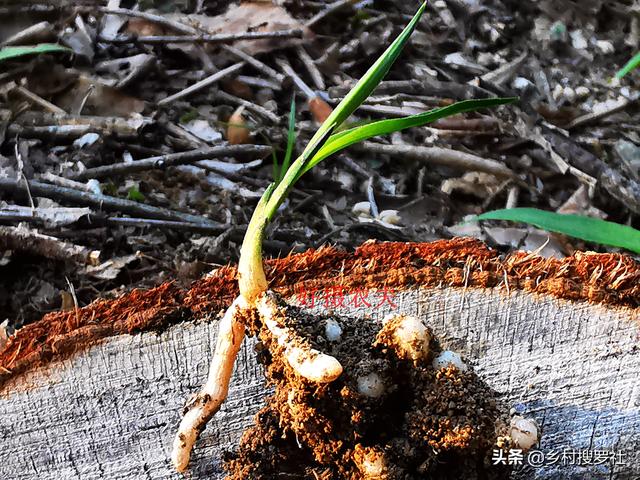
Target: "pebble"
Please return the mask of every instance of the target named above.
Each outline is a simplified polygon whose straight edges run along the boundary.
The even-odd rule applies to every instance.
[[[336,320],[332,319],[328,319],[325,323],[325,336],[329,342],[335,342],[340,341],[342,333],[342,329],[340,325]]]
[[[604,40],[599,40],[595,43],[597,48],[602,54],[611,54],[615,52],[615,48],[612,43],[612,42]]]
[[[580,86],[575,89],[576,96],[580,99],[587,98],[590,94],[590,89],[584,86]]]

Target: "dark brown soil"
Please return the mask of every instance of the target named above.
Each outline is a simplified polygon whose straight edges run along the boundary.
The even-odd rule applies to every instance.
[[[417,364],[398,358],[393,348],[385,348],[375,340],[381,325],[371,322],[345,322],[341,341],[333,343],[324,338],[325,319],[304,314],[296,307],[286,307],[286,318],[316,349],[334,356],[342,363],[344,371],[336,381],[328,384],[317,384],[300,377],[283,359],[282,349],[264,326],[259,331],[259,357],[265,366],[268,383],[275,387],[275,392],[255,418],[255,425],[245,432],[237,452],[227,456],[226,465],[230,480],[291,478],[308,479],[411,479],[426,478],[445,479],[506,478],[509,472],[491,466],[490,455],[499,433],[506,430],[504,410],[496,400],[496,394],[471,371],[461,372],[453,366],[436,371],[431,365],[431,356],[440,350],[436,341],[432,341],[431,355]],[[358,389],[358,378],[376,372],[384,383],[384,394],[375,398],[362,395]],[[362,465],[377,462],[385,467],[374,475]]]
[[[429,286],[498,288],[511,291],[519,289],[560,298],[637,309],[640,305],[640,265],[629,256],[618,254],[579,253],[561,260],[544,258],[530,253],[518,252],[505,256],[476,240],[459,238],[428,243],[366,242],[352,253],[333,247],[326,247],[265,262],[270,288],[285,296],[295,294],[301,288],[309,289],[339,286],[372,288],[381,287],[405,288],[414,285]],[[196,282],[186,291],[169,282],[148,290],[134,290],[114,300],[98,300],[78,310],[51,313],[17,331],[0,352],[0,384],[12,376],[46,362],[55,357],[85,348],[101,338],[119,334],[162,329],[171,324],[185,319],[202,318],[227,307],[238,293],[235,267],[225,266]]]

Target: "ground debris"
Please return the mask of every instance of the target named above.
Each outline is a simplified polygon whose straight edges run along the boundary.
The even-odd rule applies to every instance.
[[[66,289],[65,275],[77,288],[80,305],[124,289],[155,286],[177,274],[184,288],[205,263],[224,264],[237,259],[239,242],[256,202],[273,177],[275,161],[282,163],[287,142],[287,116],[296,91],[296,154],[315,129],[414,12],[410,3],[380,4],[343,0],[335,2],[185,2],[132,6],[114,0],[104,7],[91,2],[56,4],[56,8],[5,6],[0,21],[2,46],[61,42],[74,52],[23,56],[3,62],[0,83],[0,224],[12,228],[24,221],[41,233],[88,250],[101,250],[103,262],[144,254],[101,278],[88,279],[84,266],[31,256],[3,254],[0,269],[12,277],[0,316],[18,324],[38,319],[46,310],[24,310],[15,306],[31,292],[30,277],[43,277],[60,292]],[[289,211],[265,246],[267,254],[278,256],[331,242],[349,249],[371,238],[414,241],[452,236],[467,216],[506,206],[536,207],[548,210],[606,216],[607,220],[639,227],[640,193],[634,146],[639,145],[634,71],[620,81],[610,82],[616,70],[630,58],[638,44],[638,10],[631,3],[569,2],[561,8],[553,1],[527,4],[500,0],[487,4],[455,1],[435,2],[428,10],[404,54],[370,99],[349,119],[348,125],[421,112],[459,100],[518,94],[521,101],[515,106],[442,120],[429,127],[409,130],[353,148],[306,175],[292,194]],[[498,225],[471,234],[504,248],[540,248],[550,237],[533,229],[517,231]],[[560,257],[579,248],[609,250],[552,235],[542,254]],[[349,207],[367,200],[380,216],[353,215]],[[37,197],[56,202],[44,210]]]

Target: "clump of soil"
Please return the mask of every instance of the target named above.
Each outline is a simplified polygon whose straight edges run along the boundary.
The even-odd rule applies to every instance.
[[[275,387],[275,392],[256,416],[254,425],[244,433],[237,452],[228,454],[224,464],[230,480],[253,479],[416,479],[420,478],[455,479],[490,479],[507,478],[509,470],[491,465],[490,456],[499,436],[506,431],[506,410],[496,401],[496,394],[470,370],[463,372],[452,366],[435,370],[430,359],[440,351],[436,339],[431,340],[429,357],[417,362],[400,358],[394,349],[376,341],[381,325],[376,322],[342,318],[331,318],[342,326],[341,340],[332,342],[326,340],[325,327],[327,318],[310,315],[293,306],[286,306],[286,313],[291,323],[315,348],[338,359],[344,368],[342,375],[332,383],[320,384],[310,382],[296,374],[284,359],[281,347],[257,318],[252,318],[250,330],[259,335],[258,356],[265,367],[268,383]]]

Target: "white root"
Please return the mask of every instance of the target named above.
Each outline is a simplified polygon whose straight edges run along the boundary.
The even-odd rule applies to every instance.
[[[193,446],[199,435],[213,415],[219,410],[221,405],[227,397],[229,385],[236,357],[243,341],[245,326],[238,318],[240,311],[247,308],[247,303],[243,296],[238,296],[225,313],[219,324],[219,331],[216,344],[215,352],[211,361],[208,378],[200,392],[187,402],[184,415],[181,422],[173,444],[172,459],[173,464],[177,471],[182,472],[187,468]]]
[[[344,369],[337,359],[312,348],[292,329],[285,326],[283,317],[279,312],[278,303],[272,294],[266,293],[257,301],[257,308],[263,322],[280,346],[284,348],[284,356],[291,367],[301,376],[316,383],[330,383],[339,377]]]

